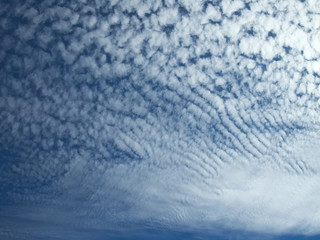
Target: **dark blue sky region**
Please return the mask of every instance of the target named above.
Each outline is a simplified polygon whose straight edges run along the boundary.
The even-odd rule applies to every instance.
[[[200,1],[182,0],[104,0],[63,1],[57,0],[15,0],[0,2],[0,239],[10,240],[35,239],[146,239],[285,240],[320,239],[320,131],[319,111],[320,107],[320,5],[314,0],[299,1],[247,0]]]

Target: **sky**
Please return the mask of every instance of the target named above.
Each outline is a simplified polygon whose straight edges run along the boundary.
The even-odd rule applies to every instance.
[[[0,5],[0,239],[9,240],[128,239],[303,240],[320,239],[320,7],[316,0],[226,0],[199,1],[187,0],[11,0],[1,0]]]

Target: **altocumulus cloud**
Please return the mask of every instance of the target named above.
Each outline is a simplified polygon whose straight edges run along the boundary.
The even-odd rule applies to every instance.
[[[258,233],[311,235],[319,233],[320,225],[320,123],[319,119],[320,87],[320,6],[315,0],[203,1],[180,0],[126,1],[117,0],[103,1],[50,1],[15,0],[0,2],[0,223],[0,238],[7,239],[94,239],[106,234],[110,238],[144,229],[160,229],[168,231],[187,228],[192,231],[218,232],[222,229],[239,230]]]

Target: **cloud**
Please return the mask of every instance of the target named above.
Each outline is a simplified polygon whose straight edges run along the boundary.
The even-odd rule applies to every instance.
[[[0,236],[17,239],[24,235],[32,237],[54,237],[55,229],[39,232],[24,222],[32,220],[35,227],[41,222],[46,226],[54,225],[58,229],[86,229],[99,232],[125,231],[126,227],[173,229],[188,228],[198,231],[219,232],[218,228],[277,234],[287,233],[304,234],[319,234],[318,174],[319,90],[319,37],[317,24],[319,16],[315,1],[290,2],[261,1],[249,3],[242,1],[195,2],[187,1],[101,1],[89,2],[85,1],[60,3],[49,1],[36,5],[30,0],[22,4],[1,2],[0,59],[0,154],[1,208],[6,210],[0,217],[4,223],[1,227]],[[17,226],[22,230],[15,233]],[[3,221],[10,215],[8,222]]]

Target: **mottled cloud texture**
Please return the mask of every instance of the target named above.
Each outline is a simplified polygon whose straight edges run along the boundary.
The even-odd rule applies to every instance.
[[[315,0],[192,1],[188,0],[112,1],[53,1],[14,0],[0,2],[0,239],[96,239],[103,233],[111,238],[141,229],[185,229],[197,231],[218,232],[220,228],[260,233],[283,234],[320,234],[320,116],[320,4]]]

